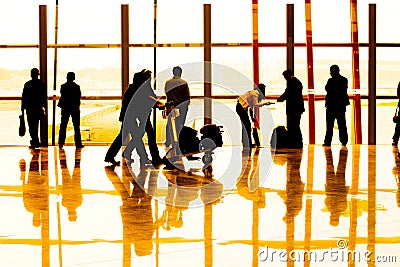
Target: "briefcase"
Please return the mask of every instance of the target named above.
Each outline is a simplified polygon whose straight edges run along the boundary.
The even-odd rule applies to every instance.
[[[24,136],[26,132],[26,128],[25,123],[24,114],[22,113],[19,117],[19,136],[23,137]]]

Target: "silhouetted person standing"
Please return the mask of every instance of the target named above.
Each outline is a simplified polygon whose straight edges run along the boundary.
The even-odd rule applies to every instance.
[[[45,116],[46,98],[46,86],[44,82],[39,79],[39,71],[36,67],[31,70],[31,80],[25,83],[22,95],[21,108],[22,114],[26,109],[28,127],[31,139],[29,148],[34,149],[40,147],[39,136],[38,137],[39,123],[40,119]],[[41,140],[43,145],[47,144],[47,140]]]
[[[115,157],[120,149],[124,140],[123,140],[129,133],[137,135],[137,133],[133,133],[133,127],[135,122],[138,127],[136,120],[134,123],[134,117],[141,113],[141,116],[147,115],[145,122],[143,117],[140,125],[147,132],[150,152],[152,156],[152,163],[157,166],[161,163],[161,160],[156,142],[156,135],[150,121],[150,114],[151,108],[145,107],[149,101],[154,104],[155,101],[148,97],[151,96],[156,97],[151,87],[150,82],[151,72],[148,70],[143,70],[134,74],[133,80],[125,92],[122,101],[122,105],[119,120],[122,122],[121,129],[119,133],[108,150],[104,160],[114,165],[118,165],[121,163],[115,160]],[[139,145],[138,153],[142,153],[140,156],[144,164],[147,160],[147,152],[146,152],[142,141]],[[128,148],[129,150],[123,153],[123,157],[132,162],[131,154],[135,146],[132,142]],[[136,95],[140,87],[142,86],[146,87],[145,90],[149,95],[145,96],[141,93],[140,95]],[[137,97],[135,101],[129,109],[128,116],[130,117],[125,122],[125,116],[129,106],[134,96]],[[138,142],[137,138],[135,142]],[[147,82],[147,84],[143,83]],[[143,137],[144,132],[142,134]]]
[[[350,104],[349,99],[347,92],[348,84],[348,79],[339,74],[340,70],[337,64],[330,67],[330,73],[332,77],[328,81],[325,87],[326,93],[325,103],[326,111],[326,133],[324,142],[323,146],[330,146],[332,141],[334,122],[336,118],[339,130],[339,139],[342,145],[346,146],[348,141],[348,137],[345,114],[346,110],[346,106]]]
[[[301,82],[295,77],[293,71],[287,68],[282,74],[287,82],[287,86],[284,93],[276,101],[280,102],[286,101],[287,129],[288,131],[288,140],[290,140],[290,144],[288,144],[288,147],[297,148],[303,148],[302,135],[300,127],[300,121],[302,113],[305,111],[304,106],[304,102],[302,92],[303,87]]]
[[[346,185],[345,174],[347,162],[347,157],[348,153],[346,148],[341,148],[339,155],[339,162],[335,173],[333,162],[332,152],[330,148],[325,149],[326,163],[326,182],[325,186],[326,196],[325,202],[327,209],[331,212],[330,219],[330,225],[337,226],[339,223],[340,216],[346,211],[347,207],[347,200],[348,188]]]
[[[165,82],[165,91],[167,99],[167,102],[173,102],[174,108],[179,110],[179,116],[175,118],[176,131],[178,136],[181,129],[184,126],[188,110],[188,107],[190,103],[190,93],[189,89],[188,84],[185,80],[181,78],[182,72],[181,67],[177,66],[173,68],[173,77]],[[167,122],[166,137],[166,141],[165,145],[168,146],[171,144],[170,128],[172,126]]]
[[[80,103],[81,93],[80,86],[74,82],[75,78],[75,72],[67,72],[67,82],[61,85],[61,94],[60,99],[58,105],[61,109],[61,122],[59,132],[59,146],[61,149],[64,145],[66,137],[66,130],[70,116],[72,117],[72,121],[74,129],[74,137],[75,145],[78,149],[83,147],[81,140],[80,125]]]
[[[394,132],[392,145],[397,147],[400,135],[400,122],[397,122],[395,128],[395,132]],[[397,96],[399,99],[398,105],[396,106],[400,107],[400,82],[398,83],[397,92]]]
[[[261,107],[261,106],[270,104],[269,102],[261,103],[260,102],[265,96],[265,85],[261,83],[257,85],[257,87],[252,90],[248,91],[244,94],[238,97],[238,99],[236,107],[236,111],[241,121],[242,125],[242,141],[243,147],[252,147],[252,141],[251,124],[250,117],[254,122],[253,113],[253,109],[257,107]],[[249,110],[251,113],[249,118]]]

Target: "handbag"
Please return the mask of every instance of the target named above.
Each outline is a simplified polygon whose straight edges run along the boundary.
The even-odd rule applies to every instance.
[[[399,107],[397,105],[395,113],[393,117],[393,122],[396,123],[400,122],[400,119],[398,115],[398,111]]]
[[[25,121],[24,117],[24,113],[22,111],[22,113],[19,117],[19,136],[23,137],[25,135],[26,131]]]

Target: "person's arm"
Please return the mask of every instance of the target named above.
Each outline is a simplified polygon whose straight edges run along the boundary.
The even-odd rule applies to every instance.
[[[43,115],[46,115],[46,111],[47,97],[46,90],[47,90],[45,85],[46,84],[42,83],[42,103],[41,108],[42,106]]]
[[[397,92],[397,96],[400,100],[400,82],[398,83]]]
[[[346,78],[344,78],[345,82],[345,89],[344,87],[345,91],[345,96],[346,106],[351,104],[350,103],[349,97],[347,92],[348,86],[348,79]]]
[[[79,108],[81,104],[81,100],[80,100],[82,96],[82,94],[81,89],[79,85],[77,85],[78,91],[78,97],[77,101]]]
[[[286,88],[284,92],[277,100],[277,102],[282,102],[286,100],[287,98],[287,90]]]
[[[24,112],[24,109],[26,109],[26,84],[25,84],[23,89],[21,101],[21,112]]]
[[[189,101],[190,97],[190,91],[188,85],[187,81],[186,83],[185,81],[184,88],[184,93],[185,99],[188,99]]]

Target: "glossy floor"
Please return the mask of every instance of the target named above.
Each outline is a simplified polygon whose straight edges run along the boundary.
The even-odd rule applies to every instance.
[[[215,151],[212,177],[203,177],[201,161],[182,161],[183,170],[173,171],[150,168],[140,168],[137,160],[130,166],[107,167],[103,160],[107,146],[88,146],[80,150],[67,146],[63,151],[55,147],[32,151],[24,147],[0,147],[1,176],[0,182],[0,266],[368,266],[398,266],[400,261],[400,159],[398,151],[389,146],[363,146],[337,147],[328,149],[318,146],[308,146],[301,150],[284,150],[273,153],[267,148],[242,151],[240,147],[222,147]]]

